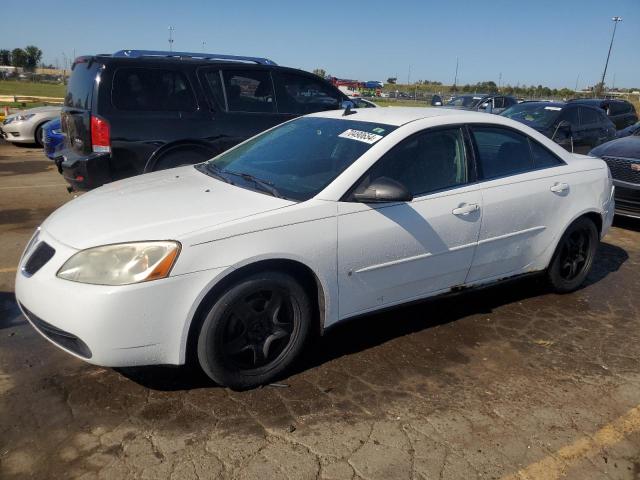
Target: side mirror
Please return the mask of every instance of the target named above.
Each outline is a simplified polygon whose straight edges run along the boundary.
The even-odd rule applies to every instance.
[[[345,109],[349,107],[352,108],[356,108],[356,107],[355,103],[351,100],[345,100],[341,102],[341,109]]]
[[[486,113],[492,113],[493,109],[491,100],[482,104],[479,109],[484,111]]]
[[[362,193],[354,193],[354,197],[358,202],[367,203],[402,202],[412,201],[413,197],[410,191],[401,183],[387,177],[379,177],[372,182]]]

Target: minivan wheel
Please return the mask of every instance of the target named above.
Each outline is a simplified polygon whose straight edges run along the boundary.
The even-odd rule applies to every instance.
[[[155,163],[153,167],[153,171],[164,170],[181,166],[197,164],[213,157],[213,154],[212,154],[203,148],[193,147],[195,148],[188,148],[172,149],[161,155],[159,159]]]
[[[311,303],[306,292],[294,278],[287,274],[278,272],[262,272],[251,275],[227,289],[210,308],[206,314],[198,337],[197,354],[200,365],[206,374],[220,385],[240,390],[255,387],[270,382],[286,370],[299,354],[309,334],[312,316]]]
[[[598,231],[593,221],[585,217],[581,217],[571,224],[565,232],[559,243],[547,273],[548,280],[553,290],[559,293],[566,293],[574,291],[580,287],[590,272],[598,245]]]

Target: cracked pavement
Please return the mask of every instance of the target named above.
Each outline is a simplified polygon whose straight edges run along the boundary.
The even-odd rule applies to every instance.
[[[0,233],[4,249],[0,255],[0,478],[104,478],[203,479],[208,478],[361,479],[538,479],[573,478],[640,479],[640,306],[640,222],[618,220],[602,244],[586,288],[565,296],[549,294],[539,280],[532,278],[409,306],[343,323],[309,346],[293,372],[276,385],[239,393],[212,385],[200,372],[184,367],[153,367],[112,370],[89,365],[62,352],[39,336],[18,312],[13,295],[13,277],[20,252],[35,227],[47,214],[70,198],[59,175],[38,149],[16,148],[0,142]]]

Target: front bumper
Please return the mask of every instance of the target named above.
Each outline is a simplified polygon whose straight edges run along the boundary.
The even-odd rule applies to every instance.
[[[12,122],[6,125],[1,125],[0,130],[3,138],[7,141],[13,143],[26,143],[31,144],[35,143],[35,125],[28,121],[23,121],[21,122]]]
[[[44,241],[55,249],[54,256],[32,275],[23,274],[25,259],[21,260],[16,279],[15,291],[17,300],[25,316],[39,333],[60,348],[77,357],[94,364],[112,367],[184,363],[188,326],[197,306],[212,283],[223,269],[210,270],[169,277],[165,279],[125,286],[108,286],[81,284],[57,278],[56,273],[65,261],[77,251],[58,241],[43,231],[39,234],[38,242]],[[29,258],[33,248],[24,257]]]
[[[635,184],[614,179],[614,185],[616,185],[616,190],[615,199],[616,205],[615,214],[635,218],[640,218],[640,184]]]

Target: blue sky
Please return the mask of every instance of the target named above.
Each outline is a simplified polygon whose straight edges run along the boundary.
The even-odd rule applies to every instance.
[[[109,53],[124,48],[167,49],[168,25],[175,26],[174,50],[201,51],[204,40],[208,52],[266,56],[280,64],[311,70],[320,66],[335,76],[365,80],[382,80],[397,75],[404,84],[410,72],[410,80],[427,79],[451,83],[454,76],[456,57],[460,58],[459,84],[493,79],[497,83],[501,72],[503,83],[574,87],[577,79],[580,87],[599,81],[605,61],[615,15],[623,16],[623,22],[619,24],[607,75],[607,83],[623,87],[640,87],[640,0],[513,0],[437,2],[423,1],[326,1],[321,2],[236,0],[227,2],[175,0],[46,1],[30,0],[27,15],[21,2],[9,2],[3,8],[0,48],[12,48],[35,44],[44,51],[44,61],[62,64],[63,54]]]

